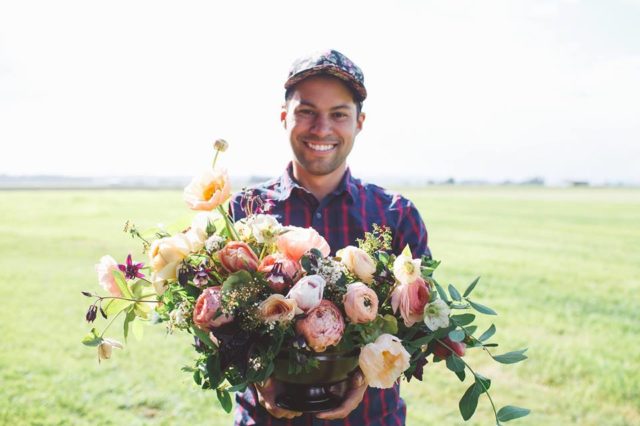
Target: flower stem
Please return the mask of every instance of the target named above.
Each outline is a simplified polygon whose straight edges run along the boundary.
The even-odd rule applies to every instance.
[[[101,334],[100,333],[100,338],[102,338],[107,330],[112,324],[115,320],[125,309],[123,309],[115,315],[103,330]]]
[[[215,167],[217,160],[218,156],[220,152],[221,151],[217,150],[216,151],[212,164],[212,169],[215,169]]]
[[[218,206],[218,210],[223,217],[224,218],[226,227],[229,234],[231,238],[237,241],[241,240],[240,239],[227,212],[226,212],[222,206]]]

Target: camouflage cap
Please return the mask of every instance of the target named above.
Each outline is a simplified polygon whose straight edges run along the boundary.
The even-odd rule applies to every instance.
[[[288,89],[304,79],[315,75],[324,74],[334,76],[342,80],[352,88],[357,98],[356,101],[363,101],[367,96],[362,70],[343,54],[335,50],[324,50],[295,60],[289,71],[288,78],[284,85],[285,89]]]

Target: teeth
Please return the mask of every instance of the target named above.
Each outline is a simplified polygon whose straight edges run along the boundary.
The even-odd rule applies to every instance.
[[[318,151],[326,151],[330,150],[335,146],[331,145],[324,145],[308,143],[307,144],[310,148],[315,150]]]

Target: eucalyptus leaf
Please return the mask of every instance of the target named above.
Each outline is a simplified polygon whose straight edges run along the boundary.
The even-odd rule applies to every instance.
[[[526,348],[521,350],[508,352],[508,353],[493,356],[493,359],[498,362],[505,364],[511,364],[519,362],[527,359],[527,356],[523,354],[528,350]]]
[[[455,373],[457,377],[458,377],[461,382],[464,382],[466,375],[464,370],[460,371]]]
[[[460,294],[456,288],[451,284],[449,284],[448,289],[450,295],[453,300],[457,301],[461,301],[462,299],[461,295]]]
[[[217,396],[223,409],[228,413],[230,412],[233,406],[230,394],[227,390],[220,389],[216,389]]]
[[[459,409],[462,416],[465,421],[471,418],[475,412],[478,404],[479,395],[480,395],[477,391],[476,385],[474,382],[466,391],[463,396],[459,402]]]
[[[481,394],[485,392],[490,389],[491,384],[491,380],[478,373],[475,373],[475,379],[478,393]]]
[[[464,313],[466,314],[460,314],[451,316],[451,318],[456,324],[460,326],[464,326],[469,324],[473,322],[476,317],[474,314],[468,313]]]
[[[455,354],[451,354],[446,360],[446,365],[448,369],[454,372],[457,372],[464,371],[465,367],[465,365],[463,361],[457,356]]]
[[[494,324],[492,324],[479,338],[478,336],[478,340],[483,342],[487,340],[495,334],[496,330],[496,328]]]
[[[476,277],[474,281],[467,287],[463,294],[464,298],[465,297],[469,296],[477,284],[480,278],[481,277]]]
[[[447,295],[445,290],[443,289],[441,285],[434,281],[435,286],[438,293],[441,299],[447,303],[447,304],[451,302],[450,301]]]
[[[505,406],[500,409],[497,413],[497,417],[499,421],[507,422],[508,421],[526,416],[530,413],[530,410],[528,409],[515,406]]]
[[[477,326],[473,325],[471,325],[465,328],[465,333],[470,336],[472,336],[475,331],[477,330]]]
[[[462,330],[458,329],[450,332],[448,336],[451,340],[455,342],[459,342],[463,341],[465,337],[465,332]]]
[[[467,298],[467,302],[476,310],[481,313],[489,315],[497,315],[497,313],[492,309],[484,305],[472,301],[468,299]]]

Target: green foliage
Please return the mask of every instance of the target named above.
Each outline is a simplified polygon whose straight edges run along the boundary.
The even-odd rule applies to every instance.
[[[101,344],[103,341],[102,337],[99,336],[95,328],[91,328],[93,329],[80,341],[85,345],[88,346],[95,347]]]
[[[529,409],[512,406],[505,406],[500,409],[497,414],[497,417],[499,421],[505,422],[526,416],[530,413]]]
[[[526,349],[519,350],[510,352],[500,355],[494,355],[492,356],[495,361],[505,364],[511,364],[519,362],[527,359],[528,357],[523,353],[527,351]]]

